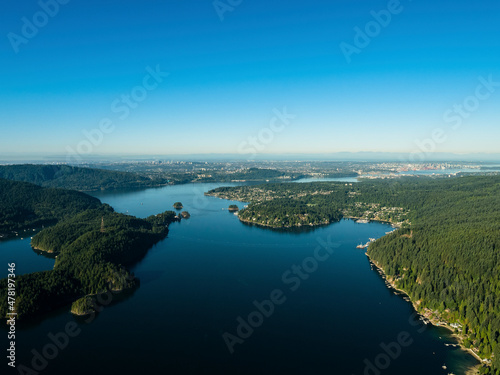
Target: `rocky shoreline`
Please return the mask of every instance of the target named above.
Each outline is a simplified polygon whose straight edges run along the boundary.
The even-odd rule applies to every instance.
[[[388,288],[394,290],[403,296],[404,300],[411,303],[415,311],[426,324],[430,324],[437,327],[441,327],[449,330],[452,337],[456,338],[459,343],[461,350],[468,352],[477,359],[477,360],[482,363],[467,370],[465,375],[475,375],[479,374],[479,368],[483,362],[483,359],[471,349],[464,347],[463,343],[465,339],[464,336],[455,332],[453,327],[451,327],[451,323],[447,321],[440,316],[435,316],[430,309],[424,308],[424,313],[420,313],[419,310],[420,301],[413,301],[406,291],[397,287],[394,279],[387,276],[383,268],[375,260],[371,258],[368,252],[365,252],[372,267],[374,267],[379,274],[384,280]]]
[[[44,249],[31,245],[32,249],[35,250],[46,253],[51,254],[55,253],[54,252],[54,250],[48,250]]]

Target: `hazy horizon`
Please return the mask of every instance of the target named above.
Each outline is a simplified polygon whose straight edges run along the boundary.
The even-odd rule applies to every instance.
[[[373,152],[361,152],[349,152],[306,154],[256,154],[252,159],[240,154],[222,154],[218,153],[202,154],[167,154],[163,155],[145,154],[94,154],[78,159],[68,158],[66,154],[43,154],[15,153],[6,154],[0,152],[0,163],[8,164],[41,163],[39,164],[60,163],[77,165],[106,162],[147,161],[202,161],[215,162],[219,161],[252,162],[277,161],[296,161],[300,162],[315,161],[342,162],[387,162],[415,164],[422,163],[465,162],[463,163],[500,164],[500,153],[485,154],[483,153],[463,154],[437,153],[427,154],[425,160],[409,159],[410,154],[405,153]]]

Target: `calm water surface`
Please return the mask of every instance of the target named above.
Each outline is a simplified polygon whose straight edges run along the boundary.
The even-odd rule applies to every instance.
[[[65,307],[42,320],[19,328],[16,340],[18,363],[31,364],[33,350],[40,352],[49,341],[47,334],[61,331],[68,322],[76,322],[81,331],[54,359],[50,360],[42,374],[330,374],[408,375],[462,373],[464,369],[476,363],[469,354],[444,345],[453,341],[444,329],[424,327],[414,322],[411,305],[387,289],[379,275],[371,269],[363,250],[354,247],[370,237],[382,237],[392,227],[380,223],[358,224],[350,220],[303,231],[277,231],[245,225],[226,209],[230,203],[241,204],[202,195],[210,189],[231,184],[195,184],[128,192],[99,193],[95,195],[121,212],[143,217],[171,209],[174,201],[181,201],[192,218],[171,225],[169,236],[152,248],[144,259],[132,268],[141,281],[141,286],[131,294],[115,299],[89,324],[72,316]],[[27,272],[51,268],[54,261],[36,255],[29,247],[29,241],[14,240],[0,244],[0,254],[5,265],[10,256]],[[239,321],[248,321],[249,315],[255,319],[253,332],[247,330],[245,338],[233,345],[232,355],[223,337],[225,333],[237,336]],[[280,304],[267,317],[257,314],[254,302],[261,303],[275,291],[281,292]],[[405,346],[398,349],[392,343],[405,336]],[[383,353],[384,344],[393,348],[392,357]],[[330,256],[320,246],[325,243],[333,250]],[[292,274],[300,266],[302,279]],[[315,251],[323,260],[313,263]]]

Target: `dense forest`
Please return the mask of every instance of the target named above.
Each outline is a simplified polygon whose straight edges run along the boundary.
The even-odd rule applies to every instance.
[[[15,235],[14,231],[18,231],[23,229],[40,227],[50,225],[86,209],[97,208],[101,206],[101,202],[97,199],[80,192],[59,189],[45,188],[29,183],[5,180],[0,178],[0,237],[6,237]]]
[[[444,322],[453,323],[462,337],[464,345],[472,349],[483,358],[491,359],[492,367],[483,366],[480,372],[500,374],[500,176],[472,176],[452,178],[413,178],[367,181],[352,184],[330,183],[326,182],[303,184],[275,184],[219,188],[206,194],[251,203],[238,214],[252,221],[266,224],[299,218],[307,214],[312,218],[306,222],[316,223],[347,216],[364,217],[375,220],[400,221],[402,228],[370,244],[367,252],[373,261],[384,269],[388,278],[394,281],[397,287],[406,290],[420,313],[430,314]]]
[[[24,164],[22,165],[14,165],[0,166],[0,178],[18,181],[28,182],[45,187],[62,188],[83,191],[89,191],[113,189],[120,188],[149,187],[163,185],[167,184],[168,180],[161,178],[150,178],[134,173],[97,169],[76,167],[65,165],[40,165]]]
[[[424,184],[421,190],[414,192],[414,200],[422,199],[412,220],[411,229],[403,229],[376,241],[369,246],[368,255],[379,264],[390,278],[394,279],[397,286],[407,292],[421,313],[430,313],[448,322],[453,322],[463,337],[465,346],[471,348],[483,358],[490,358],[493,352],[493,368],[482,367],[481,373],[500,373],[500,189],[500,178],[476,178],[472,177],[442,181],[436,184]],[[407,194],[403,199],[411,198]]]
[[[19,318],[34,316],[68,303],[82,296],[102,293],[108,290],[121,290],[135,286],[137,282],[122,266],[127,266],[141,259],[152,245],[167,236],[169,223],[178,219],[173,211],[169,211],[143,219],[117,213],[109,206],[101,203],[96,199],[81,193],[57,189],[49,189],[26,183],[0,180],[1,186],[9,188],[0,190],[0,201],[9,203],[14,210],[24,199],[29,200],[25,205],[27,213],[35,212],[34,221],[37,213],[33,210],[47,202],[51,204],[45,208],[52,210],[51,220],[58,224],[44,229],[33,237],[32,246],[43,251],[52,252],[57,256],[53,270],[18,276],[16,280],[17,299],[15,308]],[[5,317],[8,310],[6,278],[0,281],[0,315]],[[21,216],[16,217],[17,222],[27,222],[21,218],[23,212],[19,211]]]

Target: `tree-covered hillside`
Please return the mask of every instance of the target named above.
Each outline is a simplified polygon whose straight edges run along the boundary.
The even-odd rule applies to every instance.
[[[39,227],[53,224],[60,220],[90,208],[97,208],[101,206],[101,202],[95,198],[80,192],[58,189],[45,188],[29,183],[5,180],[0,178],[0,235],[5,236],[11,235],[12,231],[16,231],[21,229]]]
[[[0,178],[12,180],[28,182],[45,187],[63,188],[81,191],[91,191],[121,188],[144,187],[151,187],[166,184],[167,180],[160,178],[153,179],[134,173],[97,169],[76,167],[65,165],[40,165],[25,164],[21,165],[14,165],[0,166]]]
[[[39,223],[51,224],[57,222],[54,226],[46,228],[33,237],[31,245],[41,250],[54,253],[57,257],[53,270],[23,275],[16,278],[16,297],[15,310],[18,318],[34,316],[68,303],[82,296],[101,293],[110,290],[120,290],[134,286],[137,282],[129,273],[121,268],[137,261],[142,258],[153,244],[166,237],[169,224],[176,219],[174,211],[169,211],[143,219],[117,213],[109,206],[83,193],[58,189],[43,188],[29,183],[0,180],[0,203],[14,214],[8,217],[2,209],[2,219],[9,226]],[[7,278],[0,281],[0,316],[6,316],[9,308],[7,294]]]
[[[452,323],[458,323],[458,330],[463,336],[465,346],[472,348],[482,357],[489,358],[495,353],[493,358],[496,374],[500,372],[500,186],[500,178],[464,178],[443,181],[432,186],[422,186],[423,190],[415,193],[415,199],[421,199],[421,204],[416,211],[411,228],[395,232],[376,241],[369,246],[368,255],[384,269],[389,278],[393,279],[398,287],[405,290],[418,307],[421,313]],[[483,372],[489,371],[484,367]]]

